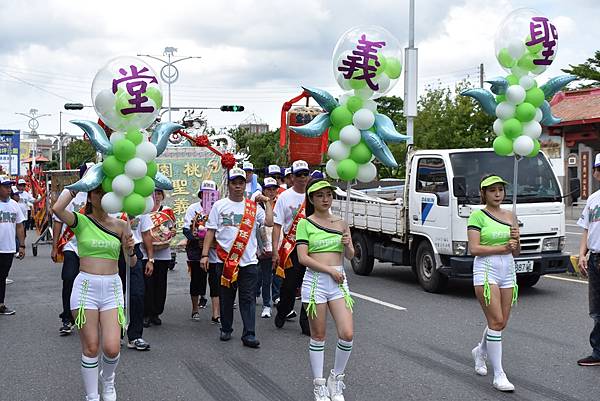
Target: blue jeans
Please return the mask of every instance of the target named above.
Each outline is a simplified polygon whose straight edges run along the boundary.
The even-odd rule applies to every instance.
[[[599,255],[595,254],[592,254],[589,260],[588,267],[589,314],[594,321],[594,327],[590,335],[590,344],[592,348],[592,356],[595,358],[600,359],[600,272],[598,269]]]
[[[283,278],[275,274],[273,274],[272,281],[272,300],[274,301],[278,298],[280,298],[280,293],[281,285],[283,281]]]
[[[233,306],[237,291],[239,290],[239,308],[243,323],[243,329],[242,338],[252,335],[255,335],[256,305],[255,297],[258,274],[258,265],[253,265],[243,266],[239,267],[239,271],[237,281],[232,283],[230,287],[220,286],[221,331],[227,333],[233,332],[232,323],[233,325]],[[217,264],[217,272],[220,276],[223,270],[223,263]]]
[[[258,267],[259,267],[258,277],[256,289],[256,297],[260,296],[262,291],[263,306],[267,307],[271,307],[271,292],[272,270],[272,262],[271,257],[267,259],[260,259]]]

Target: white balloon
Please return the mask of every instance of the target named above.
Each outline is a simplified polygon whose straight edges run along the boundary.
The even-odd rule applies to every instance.
[[[536,75],[539,75],[546,71],[546,70],[548,66],[544,65],[539,65],[534,68],[532,72],[532,73]]]
[[[523,134],[533,139],[538,139],[541,135],[542,131],[542,127],[539,122],[538,122],[534,120],[523,124]]]
[[[102,209],[107,213],[116,213],[121,211],[123,206],[123,199],[119,196],[113,192],[108,192],[102,197],[101,202]]]
[[[336,75],[336,80],[339,86],[344,90],[351,90],[350,81],[344,78],[344,77],[342,73],[340,73]]]
[[[332,142],[329,146],[328,151],[328,156],[332,159],[336,161],[340,161],[345,159],[349,157],[351,148],[345,144],[340,140]]]
[[[519,79],[519,85],[524,88],[522,89],[528,90],[534,87],[535,83],[535,79],[533,77],[529,76],[524,76]]]
[[[362,130],[366,130],[372,127],[375,121],[375,117],[374,113],[370,110],[363,108],[355,112],[353,116],[353,124],[357,129]]]
[[[116,101],[116,97],[110,89],[102,89],[96,96],[94,103],[95,107],[101,112],[104,113],[112,109],[114,109]]]
[[[110,141],[113,145],[118,141],[125,138],[125,133],[121,132],[113,132],[110,137]]]
[[[373,90],[367,87],[367,88],[360,89],[354,90],[354,94],[357,96],[358,96],[364,100],[369,99],[373,96],[374,92]]]
[[[361,182],[370,182],[374,180],[376,178],[377,174],[377,169],[376,167],[373,163],[369,162],[358,166],[359,167],[357,175],[357,180]]]
[[[363,108],[370,110],[375,113],[377,110],[377,104],[374,100],[370,99],[368,99],[363,101]]]
[[[543,118],[543,113],[541,109],[537,107],[536,112],[534,119],[535,121],[540,122]]]
[[[330,159],[326,164],[326,171],[329,176],[334,179],[339,179],[339,175],[337,173],[337,164],[339,163],[332,159]]]
[[[339,104],[342,105],[346,105],[348,99],[353,95],[349,93],[345,93],[341,95],[339,99]]]
[[[493,130],[495,134],[499,136],[503,134],[503,121],[500,119],[496,119],[493,124]]]
[[[155,203],[152,195],[151,195],[145,198],[145,205],[144,214],[150,213],[154,207],[154,203]]]
[[[523,54],[527,51],[525,44],[522,40],[515,40],[508,44],[507,48],[508,52],[512,58],[516,60],[520,59]]]
[[[514,105],[509,103],[505,101],[497,105],[496,110],[496,116],[502,120],[506,120],[511,118],[515,115],[516,108]]]
[[[149,162],[153,160],[157,157],[157,148],[153,143],[149,142],[143,142],[136,146],[136,157],[140,158],[146,162]]]
[[[121,197],[125,197],[133,192],[134,187],[134,183],[131,178],[124,174],[120,174],[113,179],[112,184],[112,189],[114,193]]]
[[[391,82],[390,78],[386,74],[382,73],[375,79],[375,83],[378,84],[379,88],[377,92],[382,93],[384,93],[389,89]]]
[[[518,85],[512,85],[508,87],[508,88],[505,95],[506,95],[506,100],[510,103],[514,105],[517,105],[521,103],[525,100],[526,94],[525,90],[522,86]]]
[[[360,130],[353,125],[348,125],[341,129],[339,135],[341,141],[348,146],[352,146],[356,145],[360,142],[361,138],[361,134]]]
[[[517,66],[515,66],[511,68],[511,73],[518,78],[520,78],[526,75],[528,75],[528,71]]]
[[[125,174],[132,179],[137,179],[141,178],[145,176],[147,172],[147,166],[145,161],[139,157],[135,157],[127,162],[125,165]]]
[[[522,156],[526,156],[532,152],[534,148],[534,144],[533,139],[525,135],[521,135],[514,140],[513,145],[513,150],[515,154]]]

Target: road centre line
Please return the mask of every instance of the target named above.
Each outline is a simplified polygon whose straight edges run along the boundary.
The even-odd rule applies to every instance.
[[[393,304],[365,295],[354,292],[350,292],[351,295],[364,300],[388,307],[395,310],[404,311],[406,310],[406,308]]]
[[[572,279],[570,278],[560,277],[552,275],[545,275],[542,277],[564,281],[580,283],[584,284],[588,284],[588,282],[584,280]]]

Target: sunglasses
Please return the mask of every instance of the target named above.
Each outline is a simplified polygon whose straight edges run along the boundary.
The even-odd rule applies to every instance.
[[[309,176],[309,173],[307,172],[298,172],[300,173],[295,173],[294,176],[297,177],[305,177]]]

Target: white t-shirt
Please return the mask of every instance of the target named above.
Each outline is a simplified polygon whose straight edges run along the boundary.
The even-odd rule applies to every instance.
[[[79,212],[83,206],[87,203],[87,192],[78,192],[74,198],[69,203],[65,209],[66,211],[75,212]],[[63,251],[72,251],[78,254],[77,243],[77,238],[73,235],[72,239],[64,246]],[[58,222],[62,222],[54,213],[53,219]],[[63,224],[61,235],[63,234],[67,226]],[[67,192],[70,190],[64,189],[62,193]]]
[[[16,251],[16,242],[15,238],[16,234],[16,224],[21,223],[26,220],[17,202],[9,198],[7,202],[0,201],[0,253],[7,253],[14,254]]]
[[[227,198],[215,202],[211,210],[206,226],[207,228],[216,230],[215,237],[218,244],[226,251],[230,250],[237,236],[239,227],[244,213],[245,205],[245,201],[235,202]],[[264,225],[265,217],[265,211],[258,207],[257,208],[255,223],[240,262],[240,266],[252,265],[258,263],[257,254],[257,241],[256,232],[260,226]]]
[[[149,232],[154,226],[149,214],[144,214],[139,217],[140,221],[139,225],[139,229],[141,233]],[[159,250],[154,250],[154,260],[171,260],[171,248],[167,246],[167,248]],[[144,245],[142,241],[141,250],[143,255],[143,259],[149,259]]]
[[[33,196],[27,191],[22,191],[19,195],[20,199],[19,204],[23,204],[26,206],[27,210],[32,207],[34,200]]]
[[[139,244],[143,242],[143,241],[140,229],[140,216],[137,216],[133,219],[132,219],[130,223],[131,225],[132,234],[134,241],[135,244]]]
[[[290,229],[294,219],[305,199],[305,194],[296,192],[293,188],[289,188],[280,194],[275,205],[274,212],[274,223],[282,226],[283,234],[287,233]]]
[[[581,227],[588,230],[588,235],[587,246],[590,251],[596,253],[600,252],[600,190],[598,190],[589,197],[583,210],[580,218],[577,223]]]
[[[251,180],[246,184],[245,195],[246,197],[252,199],[256,196],[256,194],[262,193],[262,187],[257,181],[256,186],[256,187],[253,193],[252,189],[252,180]]]
[[[197,202],[189,206],[184,217],[184,228],[190,228],[192,220],[193,220],[197,213],[204,213],[201,202]],[[221,262],[218,258],[215,248],[210,248],[208,253],[209,257],[209,263],[219,263]]]

